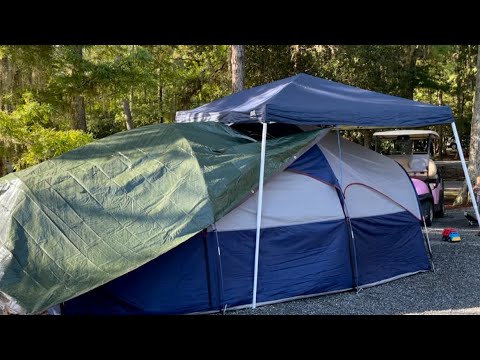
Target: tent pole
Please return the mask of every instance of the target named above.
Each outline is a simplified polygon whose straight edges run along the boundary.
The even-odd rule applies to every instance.
[[[428,230],[426,224],[425,218],[426,217],[422,216],[425,232],[425,238],[429,253],[430,257],[430,262],[432,266],[432,271],[435,272],[435,269],[433,261],[433,254],[431,248],[428,232]]]
[[[260,234],[261,226],[263,196],[264,174],[265,158],[266,146],[267,124],[265,121],[262,128],[261,160],[260,164],[259,187],[258,196],[256,230],[256,235],[254,269],[253,293],[252,304],[252,308],[255,309],[256,307],[257,287],[258,273],[259,251]]]
[[[455,122],[452,122],[451,124],[456,143],[460,158],[467,185],[472,200],[472,204],[476,215],[477,221],[478,222],[480,227],[480,218],[477,201],[472,187],[471,180],[469,176],[468,169],[467,169],[463,153]]]
[[[343,164],[342,155],[340,129],[338,124],[336,128],[337,132],[337,137],[339,153],[339,163],[340,177],[339,182],[340,188],[340,192],[343,199],[343,207],[346,218],[350,231],[350,244],[349,242],[350,250],[350,257],[351,265],[353,273],[353,280],[354,288],[358,293],[363,288],[359,288],[358,283],[358,270],[356,250],[355,243],[355,238],[350,216],[346,203],[345,194],[343,190]]]

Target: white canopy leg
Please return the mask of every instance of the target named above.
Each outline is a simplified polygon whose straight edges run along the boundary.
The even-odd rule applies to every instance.
[[[456,125],[453,121],[451,124],[456,143],[460,158],[465,177],[468,188],[472,201],[477,220],[478,221],[480,227],[480,217],[475,195],[472,187],[471,180],[469,176],[463,153],[463,149],[462,149],[456,126]]]
[[[259,248],[261,225],[262,212],[263,194],[264,172],[265,160],[266,144],[267,126],[267,122],[263,123],[262,133],[261,156],[260,168],[258,197],[256,229],[255,257],[254,268],[253,294],[252,303],[252,308],[256,308],[257,285],[258,277]]]

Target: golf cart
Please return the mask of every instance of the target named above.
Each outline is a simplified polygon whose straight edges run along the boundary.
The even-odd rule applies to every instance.
[[[434,216],[443,217],[445,212],[444,193],[444,188],[443,179],[440,171],[431,158],[433,155],[433,142],[439,140],[439,135],[435,131],[427,130],[397,130],[389,131],[377,132],[373,134],[375,141],[375,151],[379,152],[397,161],[405,170],[411,178],[419,199],[422,209],[426,225],[431,226]]]

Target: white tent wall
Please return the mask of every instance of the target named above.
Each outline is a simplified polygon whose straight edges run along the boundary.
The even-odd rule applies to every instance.
[[[394,213],[407,210],[420,220],[421,218],[420,211],[416,194],[408,176],[405,172],[395,161],[362,146],[340,138],[341,154],[341,160],[337,137],[331,133],[322,139],[318,144],[330,165],[338,180],[344,182],[340,184],[345,194],[347,207],[351,218],[362,217],[384,214]],[[373,196],[377,201],[373,202]],[[366,202],[370,206],[365,206]]]
[[[346,202],[350,217],[354,218],[390,214],[407,210],[420,219],[418,204],[413,187],[406,186],[409,182],[408,176],[395,161],[346,140],[342,140],[341,145],[343,149],[342,160],[344,189],[346,188]],[[333,187],[308,176],[292,172],[287,170],[272,177],[270,181],[264,185],[261,229],[281,226],[296,225],[340,219],[344,216],[336,191]],[[219,231],[230,231],[252,229],[256,229],[256,221],[259,192],[257,192],[217,222],[215,227]],[[325,155],[338,179],[340,163],[335,135],[330,134],[321,139],[317,145]]]
[[[396,203],[396,202],[373,189],[360,184],[353,184],[347,187],[345,197],[345,202],[348,212],[350,218],[359,218],[392,214],[405,211],[407,210]]]
[[[308,176],[291,172],[287,170],[276,175],[264,186],[262,213],[262,229],[281,226],[297,225],[325,221],[344,219],[344,214],[337,193],[334,187],[325,184]],[[256,213],[259,193],[256,193],[217,222],[216,226],[217,232],[255,229]]]

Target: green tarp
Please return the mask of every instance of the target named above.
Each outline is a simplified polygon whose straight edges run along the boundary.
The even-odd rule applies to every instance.
[[[0,305],[16,313],[36,313],[86,292],[126,273],[165,253],[215,222],[254,192],[258,186],[260,155],[260,143],[219,123],[189,123],[152,125],[117,134],[92,143],[25,170],[0,178]],[[313,131],[267,141],[265,179],[286,167],[315,142],[320,131]]]

